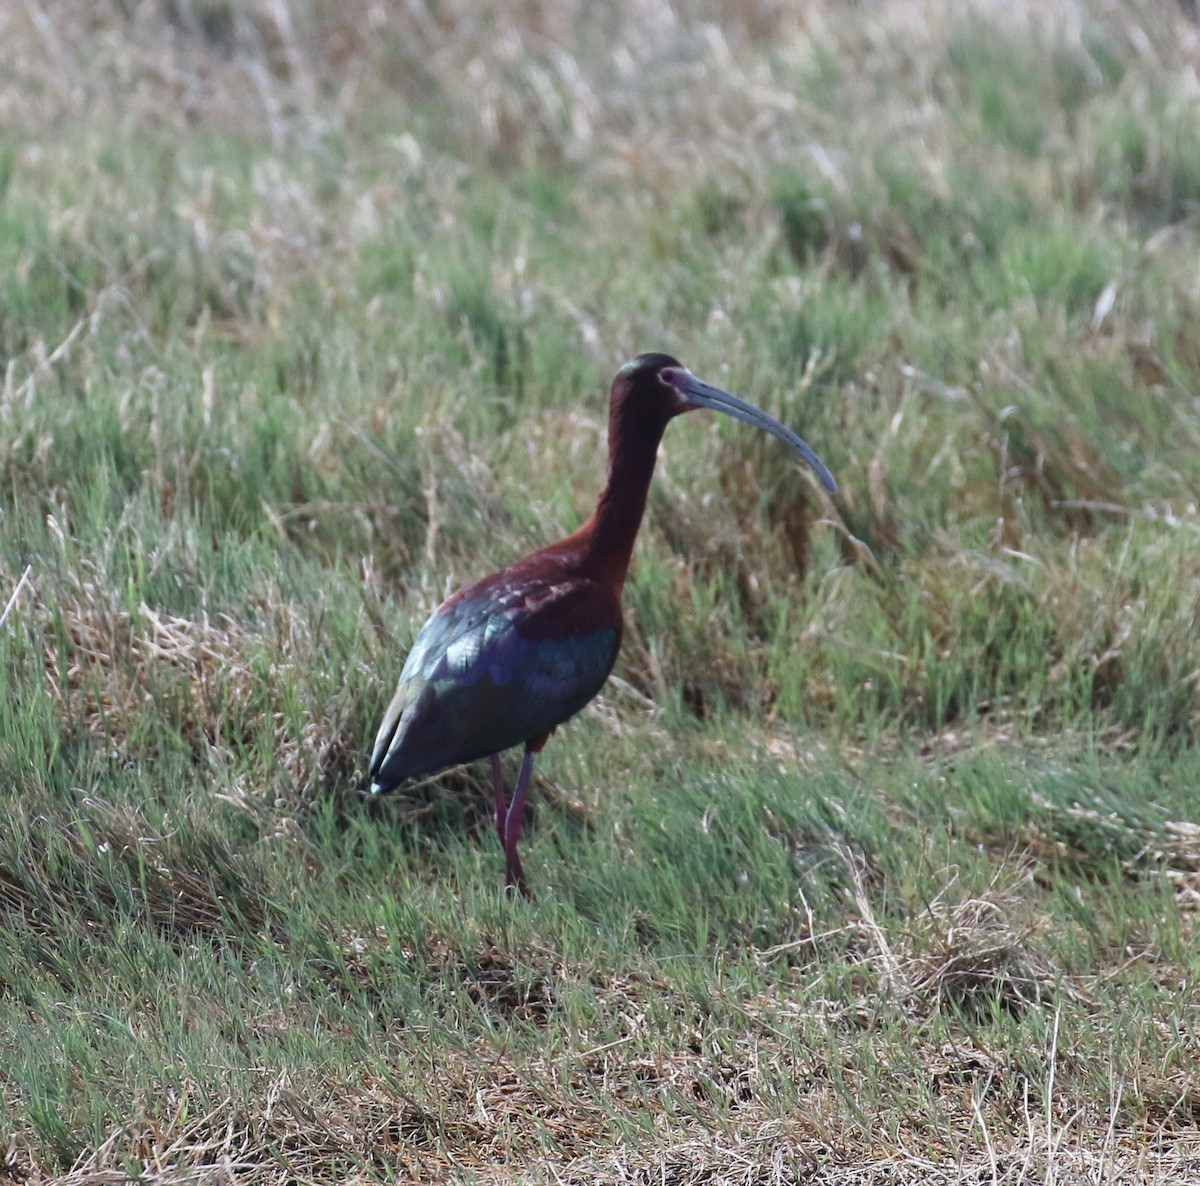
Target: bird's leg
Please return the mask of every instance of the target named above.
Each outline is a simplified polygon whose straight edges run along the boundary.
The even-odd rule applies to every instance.
[[[538,750],[527,748],[525,752],[506,817],[503,840],[506,856],[506,888],[510,897],[516,888],[527,900],[532,897],[524,876],[518,852],[527,789]]]
[[[495,824],[498,837],[502,846],[506,847],[506,826],[507,812],[505,787],[499,753],[493,753],[491,757],[491,764],[495,805]]]

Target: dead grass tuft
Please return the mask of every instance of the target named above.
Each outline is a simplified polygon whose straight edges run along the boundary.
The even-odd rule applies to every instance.
[[[1038,951],[1036,926],[1013,923],[1011,907],[987,898],[969,898],[950,907],[939,902],[921,922],[929,931],[926,949],[914,957],[909,972],[915,991],[943,1007],[949,1006],[972,1015],[985,1014],[997,1004],[1014,1014],[1049,1001],[1056,984],[1053,965]]]
[[[147,702],[173,703],[173,721],[197,758],[208,758],[210,750],[248,741],[244,728],[234,731],[233,721],[245,724],[255,713],[259,684],[246,660],[252,639],[245,627],[222,615],[213,620],[206,613],[194,620],[167,614],[142,602],[135,612],[114,602],[110,594],[91,581],[79,581],[73,596],[60,600],[56,609],[64,631],[62,662],[52,632],[48,632],[46,669],[51,688],[67,719],[81,720],[90,733],[124,748],[134,748]]]
[[[285,708],[286,684],[293,671],[320,664],[320,638],[305,612],[269,590],[255,623],[201,610],[194,618],[171,614],[141,601],[134,610],[94,580],[82,577],[51,609],[43,600],[38,608],[44,625],[47,682],[69,728],[79,724],[111,748],[120,760],[135,761],[156,753],[157,739],[146,732],[147,707],[190,749],[193,760],[217,775],[238,765],[238,755],[267,744],[273,755],[273,800],[301,809],[329,787],[348,784],[361,759],[361,739],[352,733],[349,698],[337,695],[307,714],[298,728]],[[234,787],[228,793],[254,814],[256,796]]]
[[[984,895],[963,894],[955,870],[947,870],[944,887],[937,897],[917,911],[904,927],[899,942],[890,939],[879,922],[865,883],[861,863],[853,854],[845,853],[853,900],[858,910],[864,961],[872,970],[884,995],[920,1017],[945,1007],[973,1017],[987,1017],[997,1007],[1014,1014],[1075,994],[1042,950],[1039,940],[1047,933],[1049,919],[1032,911],[1020,890],[1030,880],[1023,872],[999,871]]]
[[[554,992],[548,981],[541,976],[523,977],[518,974],[511,961],[498,951],[485,949],[474,954],[465,965],[463,979],[467,994],[478,1007],[510,1020],[546,1026],[554,1006]]]

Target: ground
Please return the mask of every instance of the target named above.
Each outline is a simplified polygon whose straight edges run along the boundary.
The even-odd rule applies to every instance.
[[[1200,627],[1200,36],[1189,8],[1159,2],[879,3],[334,3],[330,0],[23,0],[0,11],[0,812],[0,1182],[116,1182],[975,1183],[1190,1183],[1200,1180]],[[777,441],[700,413],[669,428],[626,596],[624,651],[604,694],[545,748],[522,849],[536,902],[506,900],[484,769],[453,771],[376,803],[360,794],[371,739],[417,628],[448,591],[580,525],[603,481],[607,385],[620,363],[658,349],[792,424],[830,463],[841,489],[827,497]]]

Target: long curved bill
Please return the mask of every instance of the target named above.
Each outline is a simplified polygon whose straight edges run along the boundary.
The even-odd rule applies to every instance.
[[[829,470],[811,447],[796,434],[770,415],[733,395],[700,380],[684,367],[668,367],[659,372],[660,379],[676,390],[690,407],[703,407],[723,412],[772,435],[792,448],[814,471],[824,487],[831,493],[836,493],[837,484]]]

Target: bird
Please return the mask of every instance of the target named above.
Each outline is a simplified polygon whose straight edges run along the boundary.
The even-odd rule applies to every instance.
[[[508,896],[532,897],[518,851],[528,787],[537,757],[553,732],[598,695],[616,660],[622,637],[622,594],[662,437],[670,420],[697,409],[717,410],[769,433],[794,450],[831,494],[838,488],[827,466],[799,436],[762,410],[702,380],[667,353],[641,353],[618,370],[610,391],[607,480],[592,515],[574,532],[453,593],[435,611],[417,634],[377,733],[369,765],[370,793],[375,797],[395,791],[403,782],[486,758],[490,758],[496,832],[505,856],[505,888]],[[504,781],[500,754],[521,745],[524,751],[511,797]]]

